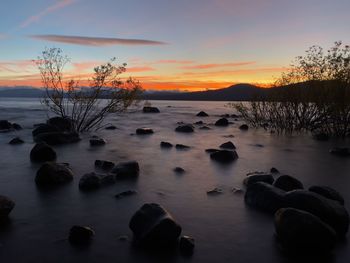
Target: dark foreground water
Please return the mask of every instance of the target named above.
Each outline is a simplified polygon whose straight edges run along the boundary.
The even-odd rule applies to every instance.
[[[36,99],[0,99],[0,118],[21,124],[25,128],[18,132],[0,134],[0,194],[8,196],[16,202],[16,206],[10,215],[10,223],[0,227],[0,262],[228,262],[302,262],[282,254],[275,243],[273,217],[244,206],[243,194],[232,193],[232,187],[242,188],[242,180],[249,171],[267,171],[274,166],[284,173],[292,175],[301,180],[306,187],[315,184],[328,185],[338,190],[344,195],[348,210],[350,199],[350,160],[330,155],[327,150],[334,146],[350,146],[349,142],[340,141],[318,142],[307,136],[288,137],[274,135],[262,130],[239,131],[240,121],[225,128],[212,126],[220,114],[233,113],[223,102],[195,102],[153,101],[152,105],[160,108],[161,114],[144,114],[140,112],[111,116],[108,121],[119,128],[113,131],[104,130],[94,133],[103,137],[108,141],[106,146],[90,149],[87,135],[80,143],[55,148],[58,155],[58,162],[69,162],[75,174],[74,181],[56,190],[48,192],[39,191],[33,181],[39,165],[30,163],[29,153],[34,144],[31,135],[33,124],[43,122],[47,116]],[[187,258],[175,253],[160,256],[136,250],[131,245],[131,241],[120,241],[118,237],[126,235],[133,238],[128,226],[130,218],[137,209],[146,202],[158,202],[170,211],[183,228],[183,234],[193,236],[197,243],[192,257]],[[94,159],[105,159],[113,161],[137,160],[140,164],[141,172],[138,180],[134,182],[120,182],[93,192],[85,193],[78,190],[79,178],[85,173],[94,171]],[[210,160],[209,155],[203,151],[207,148],[214,148],[231,139],[235,144],[240,158],[231,165],[222,166]],[[92,226],[97,233],[89,248],[77,248],[70,245],[67,238],[70,227],[75,224]],[[211,130],[197,130],[192,134],[174,133],[178,121],[193,123],[200,120],[210,123]],[[321,262],[350,262],[350,250],[346,240],[337,247],[329,258],[323,258]],[[192,146],[187,152],[174,149],[164,150],[158,146],[162,140]],[[129,135],[142,126],[153,128],[155,133],[149,136]],[[119,199],[113,198],[116,193],[130,189],[138,190],[137,195]],[[13,147],[7,144],[17,134],[27,143]],[[215,187],[223,188],[224,194],[209,197],[205,192]],[[177,166],[183,167],[187,172],[182,175],[175,174],[172,169]],[[203,109],[212,117],[200,118],[194,115]],[[235,138],[224,138],[232,134]],[[260,143],[265,147],[256,147]]]

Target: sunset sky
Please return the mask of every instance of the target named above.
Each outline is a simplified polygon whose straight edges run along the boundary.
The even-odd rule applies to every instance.
[[[124,75],[138,78],[145,89],[197,90],[221,88],[240,82],[266,84],[270,83],[284,71],[295,56],[300,55],[311,45],[316,44],[329,48],[334,41],[341,40],[346,44],[350,44],[350,0],[169,0],[6,0],[0,0],[0,86],[17,86],[22,85],[41,86],[38,72],[31,60],[36,58],[45,47],[60,47],[71,59],[72,64],[67,69],[69,75],[83,78],[97,65],[115,56],[118,62],[128,64],[128,71]]]

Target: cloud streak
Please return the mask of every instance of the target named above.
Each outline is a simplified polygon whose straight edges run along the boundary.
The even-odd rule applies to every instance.
[[[247,61],[245,62],[224,63],[203,64],[187,66],[179,67],[182,69],[208,69],[224,67],[236,67],[249,65],[256,64],[256,62],[254,61]]]
[[[92,37],[78,36],[56,35],[32,35],[28,37],[36,39],[47,41],[64,43],[71,44],[89,46],[99,46],[122,45],[162,45],[167,44],[164,42],[156,41],[152,40],[140,39],[132,39],[114,38]]]

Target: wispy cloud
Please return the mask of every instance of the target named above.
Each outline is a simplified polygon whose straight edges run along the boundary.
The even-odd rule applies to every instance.
[[[182,69],[208,69],[224,67],[236,67],[250,65],[257,63],[254,61],[245,61],[247,62],[242,62],[224,63],[216,63],[206,64],[202,64],[187,66],[179,67]]]
[[[35,22],[39,21],[42,18],[46,16],[51,13],[70,5],[77,1],[75,0],[61,0],[43,10],[42,11],[35,15],[31,16],[21,23],[20,28],[24,28],[30,25]]]
[[[154,62],[154,64],[190,64],[195,62],[191,60],[177,60],[171,59],[165,60],[165,59],[163,60],[159,60]]]
[[[167,44],[164,42],[156,41],[152,40],[138,39],[131,39],[113,38],[93,37],[77,36],[55,35],[32,35],[28,37],[36,39],[54,42],[58,42],[78,45],[93,46],[97,46],[120,45],[162,45]]]

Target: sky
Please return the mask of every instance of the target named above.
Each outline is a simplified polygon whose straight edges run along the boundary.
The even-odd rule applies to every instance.
[[[0,86],[41,86],[39,72],[32,60],[37,58],[45,48],[58,47],[70,58],[71,64],[66,67],[67,76],[83,79],[91,73],[94,67],[115,57],[120,64],[127,63],[127,72],[122,75],[137,78],[145,89],[162,90],[201,90],[222,88],[238,83],[250,83],[268,87],[282,72],[287,70],[293,58],[304,53],[307,48],[315,44],[328,48],[336,41],[342,40],[344,44],[350,44],[350,15],[350,0],[161,0],[6,0],[0,0]]]

